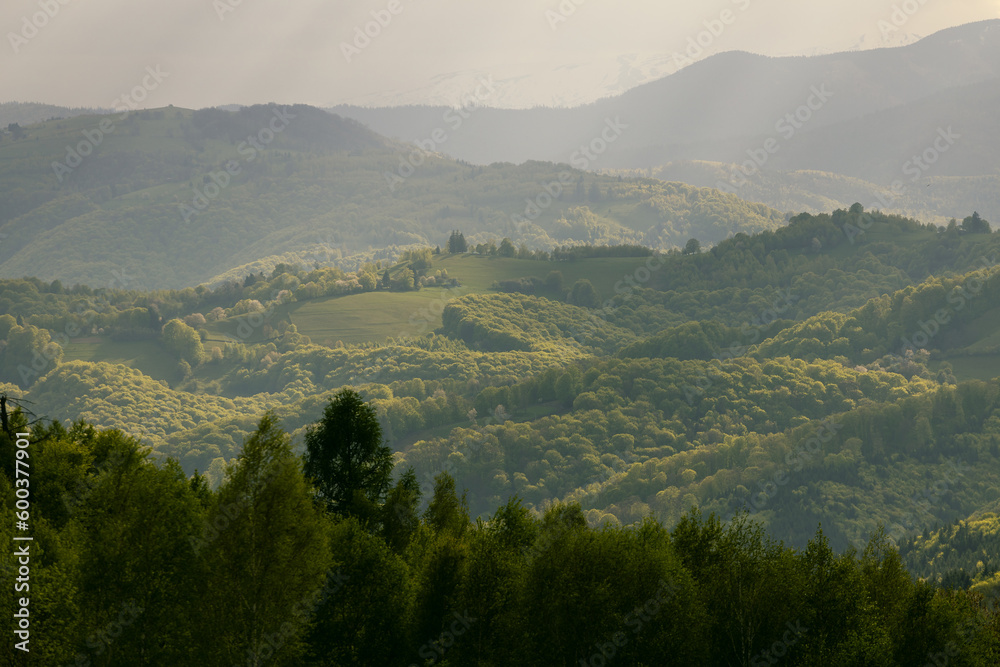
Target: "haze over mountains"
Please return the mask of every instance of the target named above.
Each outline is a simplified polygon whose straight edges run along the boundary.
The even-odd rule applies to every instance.
[[[0,494],[13,519],[0,525],[0,568],[18,595],[0,599],[11,640],[0,646],[0,665],[549,667],[556,665],[987,667],[1000,664],[1000,29],[998,0],[845,0],[823,3],[763,0],[588,2],[584,0],[293,2],[16,0],[0,7],[14,61],[0,70],[4,96],[42,101],[0,103]],[[691,63],[679,63],[672,52],[687,39]],[[375,110],[364,103],[423,102]]]
[[[463,229],[470,243],[500,242],[503,236],[537,249],[584,243],[640,243],[662,249],[682,247],[691,237],[713,244],[737,232],[752,233],[778,227],[786,220],[781,212],[713,190],[648,179],[601,176],[545,163],[477,167],[387,139],[357,124],[312,107],[263,105],[234,111],[165,109],[48,121],[9,132],[0,143],[0,277],[35,277],[102,286],[124,271],[148,289],[191,286],[271,269],[278,263],[308,264],[333,262],[355,269],[361,261],[395,256],[401,248],[443,245],[452,229]]]
[[[361,121],[380,134],[406,142],[427,141],[436,130],[447,130],[447,140],[432,145],[435,151],[475,164],[537,160],[572,163],[582,148],[599,139],[607,121],[617,119],[624,131],[586,166],[590,170],[614,170],[708,187],[717,187],[785,211],[819,211],[858,202],[942,223],[968,214],[970,206],[992,220],[1000,218],[1000,149],[994,110],[1000,97],[1000,19],[949,28],[907,46],[809,57],[774,58],[741,52],[726,52],[694,63],[676,73],[591,104],[569,108],[507,109],[509,89],[497,84],[483,89],[484,78],[460,72],[442,78],[437,92],[412,93],[467,104],[461,115],[447,106],[333,107],[335,113]],[[83,111],[46,106],[5,104],[0,110],[6,123],[79,114]],[[668,68],[664,60],[648,57],[625,63],[609,91]],[[945,152],[932,151],[939,130],[950,128],[955,139]],[[903,194],[888,195],[895,180],[906,185]],[[935,162],[914,167],[926,151]],[[771,152],[762,152],[770,139]]]
[[[570,109],[491,110],[489,100],[466,110],[468,117],[439,150],[472,163],[521,162],[531,159],[570,162],[575,152],[599,137],[606,119],[619,119],[628,129],[594,162],[593,169],[640,169],[651,175],[669,174],[670,179],[741,190],[744,179],[752,182],[759,167],[780,174],[774,186],[756,188],[757,200],[780,208],[816,210],[809,204],[818,198],[849,205],[851,201],[872,199],[898,179],[910,184],[913,173],[905,163],[932,147],[939,129],[951,127],[960,138],[918,175],[920,189],[939,179],[990,177],[949,183],[966,194],[959,199],[950,194],[930,198],[915,187],[883,208],[945,219],[966,214],[967,206],[977,206],[986,216],[1000,217],[1000,202],[996,201],[998,138],[995,109],[1000,90],[1000,21],[991,20],[948,29],[905,47],[807,57],[772,58],[737,52],[725,53],[697,62],[673,75],[592,104]],[[361,121],[382,134],[408,141],[426,138],[442,121],[446,107],[367,108],[340,105],[332,111]],[[688,164],[693,161],[743,164],[770,139],[777,141],[777,150],[747,165],[748,178],[728,167],[706,178],[704,166]],[[864,180],[853,197],[843,198],[835,183],[839,176]],[[806,189],[792,172],[809,170],[827,174]]]

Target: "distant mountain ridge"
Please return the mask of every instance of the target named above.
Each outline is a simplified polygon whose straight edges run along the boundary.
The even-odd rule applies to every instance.
[[[618,96],[570,109],[540,109],[522,110],[476,109],[458,137],[453,138],[446,153],[477,163],[500,161],[522,162],[528,159],[558,160],[576,144],[588,138],[588,130],[610,116],[619,116],[633,128],[609,155],[625,152],[627,146],[683,144],[727,137],[751,136],[772,131],[775,121],[802,104],[811,87],[826,84],[835,94],[814,126],[826,126],[913,101],[950,88],[982,82],[1000,75],[1000,19],[947,29],[906,47],[850,52],[811,57],[770,57],[732,51],[709,57],[665,78],[636,87]],[[443,107],[364,108],[338,105],[329,110],[362,121],[381,134],[409,142],[424,135],[447,109]]]
[[[69,118],[81,115],[111,113],[113,109],[82,107],[65,107],[40,103],[11,102],[0,102],[0,128],[5,128],[11,124],[28,125],[56,118]]]
[[[1000,124],[994,111],[1000,92],[1000,19],[950,28],[903,47],[805,57],[774,58],[733,51],[706,58],[672,75],[595,103],[570,109],[507,110],[480,108],[467,109],[469,117],[441,150],[460,159],[485,164],[500,161],[518,163],[531,159],[567,162],[578,148],[599,141],[602,126],[610,117],[628,127],[619,138],[589,168],[657,170],[664,165],[697,160],[741,165],[770,138],[778,141],[778,149],[748,172],[780,173],[807,170],[871,182],[877,188],[888,189],[895,179],[903,179],[906,161],[932,147],[938,129],[951,126],[964,139],[920,176],[927,178],[976,178],[1000,174]],[[332,111],[359,120],[381,134],[407,141],[419,139],[441,123],[444,107],[367,108],[339,106]],[[929,208],[912,191],[891,210],[930,213],[934,217],[965,216],[968,206],[949,198]],[[788,192],[759,187],[757,200],[777,207]],[[835,204],[846,205],[873,196],[868,190]],[[980,211],[994,218],[1000,217],[1000,205]],[[991,200],[991,193],[976,189],[977,200]],[[822,193],[804,192],[801,200],[826,196]],[[961,191],[978,188],[977,183],[962,183]],[[674,168],[673,176],[686,181],[688,176]]]

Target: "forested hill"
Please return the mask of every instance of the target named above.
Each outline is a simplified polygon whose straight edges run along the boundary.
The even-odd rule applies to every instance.
[[[0,127],[10,129],[10,125],[25,126],[53,119],[62,119],[87,114],[110,113],[112,109],[100,109],[75,107],[71,108],[39,103],[11,102],[1,102],[0,107]]]
[[[310,107],[263,105],[232,111],[170,108],[99,116],[87,115],[13,128],[0,134],[0,277],[19,278],[27,275],[68,284],[106,285],[118,274],[130,274],[147,289],[191,287],[232,273],[241,277],[285,263],[305,264],[337,262],[352,271],[368,260],[394,257],[403,248],[439,245],[452,229],[463,228],[470,244],[509,236],[514,244],[549,250],[556,245],[638,243],[661,249],[683,246],[692,237],[710,245],[739,232],[753,233],[782,225],[785,214],[717,191],[654,180],[599,176],[565,165],[538,163],[474,166],[452,160],[436,151],[448,135],[437,134],[420,149],[383,138],[354,122]]]
[[[996,514],[997,504],[992,504],[965,520],[959,520],[932,528],[927,528],[900,544],[900,553],[906,566],[917,575],[952,588],[970,588],[988,597],[1000,598],[1000,517]]]
[[[37,413],[113,427],[144,439],[158,456],[176,458],[188,473],[201,469],[215,486],[264,411],[273,409],[298,444],[328,397],[346,385],[358,388],[374,407],[401,469],[412,465],[424,487],[442,470],[455,476],[475,515],[488,514],[513,493],[535,510],[559,500],[578,500],[589,521],[635,522],[650,513],[671,524],[694,504],[728,515],[748,504],[777,537],[799,546],[820,521],[837,550],[864,539],[882,522],[897,541],[930,526],[965,518],[998,498],[1000,344],[996,339],[1000,237],[976,214],[943,228],[856,208],[819,216],[799,215],[779,230],[736,236],[703,253],[695,244],[665,255],[637,246],[561,248],[551,253],[515,248],[507,239],[469,245],[459,231],[440,238],[444,250],[405,251],[397,264],[371,262],[351,271],[286,264],[217,286],[155,292],[66,286],[35,279],[4,281],[0,298],[0,379],[9,395],[26,399]],[[913,512],[912,495],[945,480],[927,511]]]

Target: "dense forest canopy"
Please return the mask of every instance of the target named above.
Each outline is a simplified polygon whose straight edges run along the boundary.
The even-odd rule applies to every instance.
[[[509,258],[498,244],[458,248],[459,230],[436,248],[403,252],[398,263],[376,261],[353,270],[285,264],[213,287],[150,291],[65,285],[33,279],[5,281],[0,299],[0,375],[10,394],[30,400],[36,412],[118,428],[145,441],[157,456],[175,458],[189,475],[200,469],[215,488],[263,411],[274,410],[299,446],[320,405],[343,386],[354,386],[372,403],[400,468],[411,464],[426,491],[436,473],[447,470],[467,492],[472,513],[484,516],[515,493],[536,510],[556,501],[578,501],[591,523],[639,521],[649,513],[670,524],[695,503],[725,515],[747,505],[790,456],[798,469],[794,488],[768,499],[759,517],[780,538],[799,546],[820,518],[837,550],[866,538],[879,522],[909,531],[906,477],[915,471],[945,470],[949,460],[996,460],[991,373],[998,347],[991,329],[997,285],[990,264],[998,241],[977,215],[942,229],[856,207],[828,215],[795,217],[787,227],[751,236],[740,234],[703,252],[657,254],[637,246],[515,249]],[[400,298],[401,320],[384,340],[343,345],[332,322],[352,298],[362,308]],[[989,465],[976,467],[918,525],[963,519],[987,500],[996,472]],[[867,413],[864,429],[840,429],[823,443],[823,455],[795,455],[823,420],[849,423]],[[963,418],[916,420],[900,431],[894,414],[918,414],[929,404],[955,403]],[[861,511],[847,511],[837,499],[846,492]]]
[[[677,664],[765,664],[780,652],[790,664],[922,664],[944,655],[954,664],[993,664],[997,655],[995,538],[1000,506],[1000,384],[996,260],[998,238],[977,214],[943,228],[856,207],[831,214],[794,216],[786,227],[666,252],[633,244],[533,248],[495,237],[472,243],[454,228],[433,247],[416,247],[350,268],[292,261],[213,284],[174,290],[138,290],[126,282],[96,287],[30,278],[2,281],[0,307],[0,390],[10,398],[15,432],[30,413],[45,417],[31,428],[38,473],[39,618],[67,619],[57,635],[38,635],[44,661],[180,665],[197,655],[215,665],[252,655],[297,664],[526,664],[650,664],[669,651]],[[359,410],[373,461],[359,466],[321,453],[335,447]],[[266,573],[253,560],[259,548],[275,555]],[[172,612],[192,605],[190,591],[201,591],[196,615]],[[4,491],[13,503],[17,479],[9,468]],[[265,605],[232,594],[253,588]],[[581,620],[580,599],[599,600]],[[204,627],[229,627],[222,642]],[[118,571],[111,588],[96,573]],[[525,636],[523,652],[503,638]],[[274,525],[266,540],[253,526]]]
[[[138,441],[116,430],[97,430],[85,423],[38,425],[15,442],[30,454],[36,486],[30,518],[36,528],[30,583],[30,664],[160,665],[165,664],[452,665],[655,664],[692,665],[773,664],[775,657],[794,665],[994,664],[1000,655],[1000,615],[988,596],[964,590],[955,575],[938,584],[915,579],[885,532],[876,532],[862,549],[835,553],[821,529],[800,550],[784,546],[744,512],[727,522],[692,508],[669,530],[650,517],[628,526],[590,526],[578,503],[554,504],[537,517],[515,496],[474,522],[465,497],[448,473],[439,473],[426,500],[411,468],[392,485],[375,413],[356,392],[344,390],[329,403],[304,458],[293,453],[289,436],[272,413],[261,418],[214,491],[199,474],[187,479],[175,461],[155,462]],[[23,477],[5,465],[0,492],[10,502]],[[962,537],[963,525],[950,538],[957,549],[983,544],[984,528]],[[5,461],[14,461],[15,441],[5,430],[0,436]],[[29,431],[20,409],[11,414],[11,432]],[[0,565],[16,571],[16,555],[5,551]],[[976,524],[996,532],[997,516],[989,515]],[[7,617],[25,610],[4,596]],[[6,642],[2,652],[13,662],[17,650]],[[358,434],[342,440],[330,427]]]
[[[1000,234],[993,232],[1000,212],[1000,21],[978,3],[918,13],[925,0],[880,8],[859,1],[831,5],[803,43],[801,15],[740,0],[705,10],[704,3],[468,3],[443,14],[400,0],[281,7],[231,0],[147,4],[109,16],[100,2],[62,9],[70,0],[41,0],[23,17],[6,4],[14,60],[0,72],[7,96],[67,103],[0,102],[0,497],[8,510],[0,531],[6,636],[0,664],[79,667],[663,667],[997,667],[1000,663]]]

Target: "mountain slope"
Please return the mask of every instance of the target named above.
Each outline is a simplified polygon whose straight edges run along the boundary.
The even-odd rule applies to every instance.
[[[371,266],[365,291],[356,276],[330,269],[290,267],[218,288],[149,293],[73,288],[30,280],[5,281],[0,292],[0,381],[18,382],[1,388],[39,413],[123,428],[191,470],[207,470],[215,483],[262,411],[274,409],[298,442],[333,391],[348,384],[370,400],[402,468],[413,464],[421,486],[432,490],[435,474],[448,471],[468,494],[472,513],[487,512],[514,492],[535,509],[559,500],[580,501],[591,522],[640,520],[650,513],[672,523],[694,504],[728,515],[745,507],[787,543],[802,545],[821,521],[837,549],[857,542],[883,522],[897,541],[932,524],[967,515],[997,500],[1000,410],[998,321],[1000,278],[974,258],[1000,251],[1000,236],[970,224],[943,232],[911,220],[856,209],[819,216],[799,215],[781,229],[726,239],[708,252],[645,256],[514,260],[495,256],[426,254],[425,274],[459,279],[462,290],[443,289],[438,280],[413,293],[376,290]],[[947,482],[926,512],[915,513],[911,497],[944,478]],[[33,377],[18,366],[42,352],[50,361]],[[149,327],[176,318],[191,324],[159,333]],[[348,321],[339,305],[376,316]],[[596,302],[576,287],[583,276],[591,281]],[[898,361],[905,338],[919,348]],[[515,293],[523,285],[545,285],[533,294]],[[347,331],[358,336],[355,344],[336,342]],[[49,353],[50,337],[66,348]],[[868,228],[862,236],[846,234],[858,225]]]
[[[635,88],[619,96],[571,109],[502,110],[473,108],[445,149],[451,155],[478,163],[535,159],[564,160],[581,144],[590,141],[606,119],[620,117],[630,128],[608,152],[609,163],[624,154],[631,154],[630,163],[599,166],[651,166],[636,163],[634,155],[643,148],[660,147],[645,159],[656,165],[676,158],[669,149],[707,142],[773,133],[776,121],[805,104],[813,89],[827,86],[832,95],[809,125],[811,129],[856,119],[962,85],[978,84],[1000,76],[1000,21],[987,21],[945,30],[905,47],[807,57],[774,58],[733,51],[708,58],[665,78]],[[330,110],[360,120],[382,134],[410,141],[426,138],[448,112],[444,107],[369,108],[340,106]]]
[[[1000,203],[996,196],[1000,166],[1000,135],[994,111],[1000,99],[1000,21],[993,20],[948,29],[905,47],[811,57],[768,58],[740,52],[723,53],[696,63],[675,74],[596,103],[571,109],[502,110],[472,107],[441,149],[459,158],[481,163],[534,159],[571,160],[585,154],[588,145],[602,146],[601,130],[609,119],[626,128],[587,164],[591,170],[647,170],[645,174],[725,190],[782,210],[819,212],[861,201],[867,205],[939,222],[978,210],[989,218],[1000,219]],[[337,107],[336,112],[360,120],[383,134],[410,141],[424,139],[458,112],[434,107],[373,108]],[[689,164],[722,163],[711,177]],[[822,172],[819,182],[803,185],[802,172]],[[884,195],[897,180],[906,188],[889,199]]]
[[[109,117],[81,117],[29,126],[23,139],[0,143],[0,277],[29,276],[102,286],[124,271],[148,288],[192,286],[232,271],[241,276],[282,263],[308,263],[391,256],[402,246],[444,244],[452,229],[461,228],[471,244],[506,237],[537,247],[582,243],[642,243],[661,248],[679,247],[692,237],[713,244],[735,233],[777,228],[784,220],[783,213],[715,191],[651,180],[593,176],[572,168],[543,163],[475,167],[385,139],[353,122],[310,107],[258,106],[237,111],[163,109]],[[115,123],[110,131],[102,132],[100,122]]]
[[[730,187],[737,183],[736,194],[745,200],[761,202],[779,210],[817,213],[847,207],[859,201],[871,207],[942,225],[952,218],[960,218],[972,211],[978,211],[989,220],[1000,220],[1000,175],[984,175],[972,177],[938,176],[929,171],[916,183],[908,182],[902,195],[894,196],[888,186],[892,182],[875,182],[828,172],[806,169],[790,171],[769,170],[757,172],[743,181],[738,165],[700,160],[673,162],[650,169],[613,171],[625,175],[651,177],[673,182],[682,182],[701,187]]]
[[[70,118],[75,116],[99,113],[110,113],[112,109],[99,109],[75,107],[71,108],[39,103],[9,102],[1,102],[0,107],[0,128],[7,128],[9,124],[29,125],[55,118]]]

